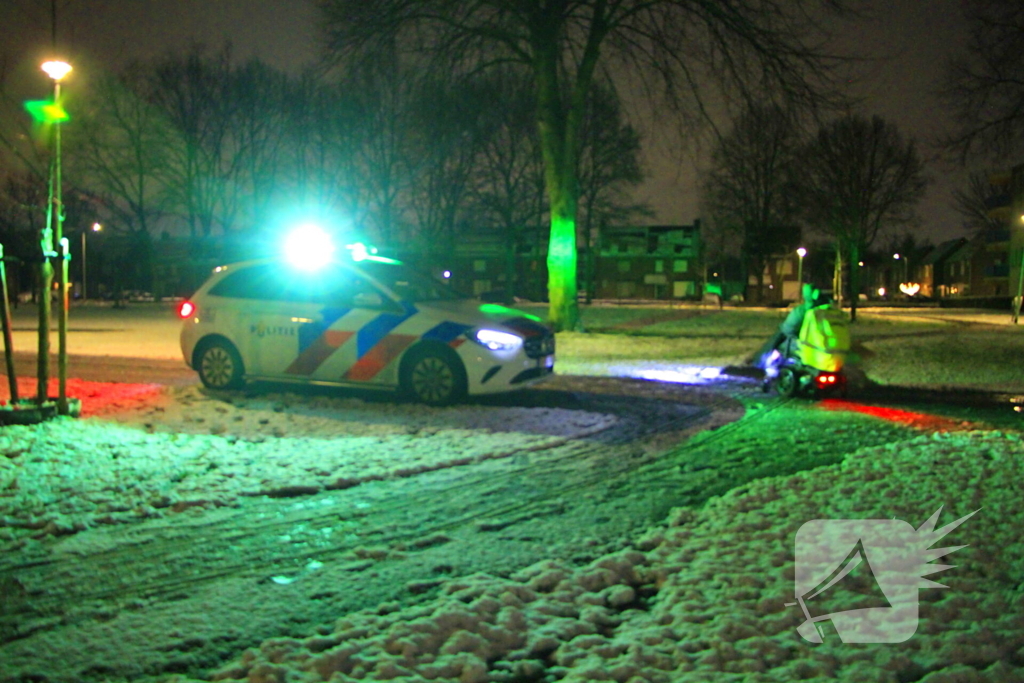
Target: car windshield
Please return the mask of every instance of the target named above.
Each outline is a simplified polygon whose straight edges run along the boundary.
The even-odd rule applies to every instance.
[[[403,264],[397,263],[385,263],[370,261],[359,262],[357,267],[378,282],[391,290],[404,301],[416,302],[436,300],[451,300],[463,298],[444,283],[414,270]]]

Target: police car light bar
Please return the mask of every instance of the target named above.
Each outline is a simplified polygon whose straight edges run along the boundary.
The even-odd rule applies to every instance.
[[[335,248],[330,236],[321,227],[311,224],[305,224],[296,228],[287,236],[284,246],[284,254],[288,263],[299,269],[312,271],[321,268],[329,263],[333,257]]]

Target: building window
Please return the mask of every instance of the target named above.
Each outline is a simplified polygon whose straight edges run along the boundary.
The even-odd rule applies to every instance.
[[[664,273],[664,261],[659,259],[655,261],[654,266],[654,273]]]
[[[473,269],[475,273],[481,273],[486,271],[486,260],[481,259],[473,260]]]
[[[619,273],[626,273],[630,272],[631,268],[631,261],[624,259],[619,260],[617,265]]]
[[[673,262],[673,273],[684,273],[688,272],[688,261],[685,259],[675,259]]]

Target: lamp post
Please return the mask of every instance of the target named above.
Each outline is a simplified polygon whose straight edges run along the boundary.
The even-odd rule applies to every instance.
[[[894,260],[902,260],[903,264],[903,268],[904,274],[903,280],[900,284],[908,282],[909,278],[908,271],[908,257],[905,255],[901,256],[898,252],[893,255]]]
[[[1013,313],[1012,320],[1013,324],[1017,324],[1024,299],[1024,242],[1021,243],[1021,262],[1019,270],[1017,293],[1013,301]],[[1024,223],[1024,214],[1020,218]]]
[[[798,292],[802,292],[803,276],[802,278],[803,264],[803,260],[806,255],[807,251],[804,247],[799,247],[796,251],[798,258]]]
[[[88,292],[87,287],[87,265],[86,236],[89,231],[83,230],[81,236],[81,256],[82,262],[81,266],[82,286],[82,301],[86,300]],[[95,221],[91,227],[92,232],[100,232],[102,229],[102,225]]]
[[[61,131],[60,120],[54,120],[54,150],[51,168],[47,221],[40,243],[43,259],[40,272],[42,294],[39,312],[40,323],[38,357],[37,400],[41,405],[48,399],[49,367],[49,323],[51,311],[50,300],[54,267],[49,259],[58,255],[54,249],[55,244],[62,246],[61,289],[62,299],[62,311],[59,319],[58,336],[59,354],[58,358],[59,382],[58,413],[68,414],[66,391],[67,363],[66,337],[67,333],[68,298],[67,287],[67,262],[68,256],[63,239],[63,214],[61,176]],[[54,82],[54,107],[60,107],[61,80],[73,69],[66,61],[47,61],[40,67]]]

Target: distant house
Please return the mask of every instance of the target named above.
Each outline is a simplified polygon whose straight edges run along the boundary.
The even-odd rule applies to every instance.
[[[1024,164],[1015,167],[1008,172],[990,174],[989,179],[993,194],[984,202],[989,218],[998,223],[997,227],[989,228],[984,234],[986,255],[978,265],[980,269],[980,282],[972,288],[969,296],[1016,296],[1021,270],[1021,253],[1024,249],[1024,225],[1020,216],[1024,211]]]
[[[601,235],[595,266],[595,297],[605,299],[679,299],[700,296],[703,273],[701,262],[700,220],[696,220],[692,225],[660,226],[637,226],[605,228]]]
[[[778,304],[787,301],[794,301],[800,298],[799,267],[800,257],[794,252],[773,256],[766,261],[762,275],[761,291],[758,291],[758,280],[756,272],[749,273],[747,280],[747,301],[771,304]],[[806,282],[809,275],[805,270],[803,274]]]
[[[947,257],[945,265],[946,297],[1004,297],[1010,295],[1008,253],[1009,231],[990,231],[985,232],[966,242]]]
[[[964,238],[955,238],[941,243],[926,253],[915,270],[921,287],[920,296],[938,298],[948,296],[953,287],[948,284],[948,278],[954,276],[946,270],[946,263],[949,257],[968,241]]]

